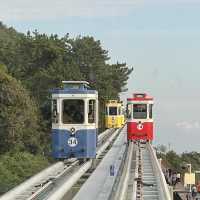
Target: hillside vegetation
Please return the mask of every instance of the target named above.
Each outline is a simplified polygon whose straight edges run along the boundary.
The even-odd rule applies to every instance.
[[[200,171],[200,153],[196,152],[184,152],[180,154],[177,154],[174,150],[166,151],[167,148],[163,146],[165,145],[160,145],[157,149],[159,150],[157,154],[158,158],[162,158],[162,162],[165,167],[168,168],[169,168],[176,172],[180,172],[182,175],[182,181],[184,173],[189,172],[189,167],[188,169],[187,164],[191,164],[193,173],[196,171]],[[200,174],[197,173],[196,176],[196,182],[200,181]]]

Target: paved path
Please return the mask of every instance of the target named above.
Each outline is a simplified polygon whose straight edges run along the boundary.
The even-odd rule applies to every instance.
[[[177,184],[176,185],[175,190],[180,191],[184,191],[185,191],[185,190],[184,186],[180,183],[179,183]],[[182,199],[183,200],[187,200],[186,197],[186,193],[182,193],[180,192],[179,195]],[[200,193],[198,194],[197,195],[194,200],[200,200]]]
[[[180,191],[185,191],[185,190],[184,186],[180,183],[178,183],[177,185],[176,183],[175,190]],[[179,193],[179,195],[182,199],[183,200],[187,200],[186,197],[186,193]]]

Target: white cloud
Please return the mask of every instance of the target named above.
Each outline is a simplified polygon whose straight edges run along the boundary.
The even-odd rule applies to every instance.
[[[7,21],[13,21],[45,20],[58,19],[69,16],[91,17],[110,16],[121,16],[128,15],[131,11],[132,13],[135,6],[145,5],[149,6],[150,5],[159,5],[172,4],[191,3],[189,4],[195,3],[199,3],[199,0],[0,0],[0,20]]]
[[[181,121],[183,122],[178,122],[176,123],[176,127],[179,128],[186,130],[196,129],[200,129],[200,122],[198,121],[189,122],[187,121]]]
[[[55,19],[62,18],[68,16],[83,16],[87,17],[94,16],[111,16],[126,15],[132,10],[135,5],[141,4],[144,0],[59,0],[55,1],[51,0],[41,0],[43,1],[35,0],[1,0],[0,5],[0,20],[38,20]]]
[[[145,4],[149,4],[153,3],[160,4],[166,4],[164,5],[169,4],[188,4],[195,3],[199,3],[199,0],[144,0]]]
[[[91,17],[112,16],[123,16],[127,15],[132,12],[136,6],[147,5],[147,6],[152,5],[164,4],[189,3],[196,3],[200,0],[0,0],[0,20],[7,21],[18,21],[41,20],[47,20],[58,19],[69,16]]]

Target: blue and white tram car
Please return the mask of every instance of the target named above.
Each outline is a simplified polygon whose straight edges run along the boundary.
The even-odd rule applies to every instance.
[[[52,141],[53,157],[59,159],[76,158],[80,159],[85,158],[95,158],[96,156],[97,137],[98,125],[98,92],[89,88],[89,83],[85,81],[63,81],[64,87],[61,89],[53,89],[52,92]]]

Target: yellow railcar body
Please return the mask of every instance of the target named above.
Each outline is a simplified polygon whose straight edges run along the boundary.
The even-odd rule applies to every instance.
[[[124,117],[122,116],[106,116],[105,119],[105,124],[106,128],[121,128],[124,124]]]
[[[105,123],[105,127],[108,128],[121,128],[124,124],[125,123],[124,119],[124,115],[122,113],[122,103],[117,101],[118,100],[111,100],[107,103],[106,104],[106,108]]]

